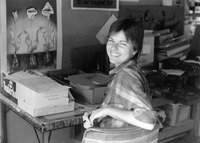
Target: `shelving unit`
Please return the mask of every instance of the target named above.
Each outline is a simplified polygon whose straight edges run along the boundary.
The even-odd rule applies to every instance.
[[[200,13],[196,13],[192,14],[185,14],[185,16],[196,17],[200,17]]]
[[[163,124],[163,126],[164,126],[162,130],[160,130],[159,135],[159,139],[158,137],[159,143],[164,143],[170,140],[172,140],[179,137],[187,134],[193,137],[194,136],[199,136],[199,125],[200,117],[200,99],[190,102],[181,102],[186,105],[190,105],[191,107],[190,118],[191,119],[187,121],[176,125],[175,126],[171,126]],[[171,103],[176,102],[171,100],[163,98],[155,98],[152,103],[154,108],[157,107],[165,105]]]
[[[183,123],[173,126],[174,127],[168,126],[164,126],[163,131],[162,129],[159,133],[159,143],[163,143],[173,139],[187,134],[188,135],[190,135],[192,137],[199,137],[199,131],[200,123],[199,125],[200,117],[200,103],[199,99],[195,101],[191,101],[191,103],[184,103],[182,104],[190,105],[191,107],[190,120],[187,121]]]
[[[190,120],[185,123],[172,127],[167,127],[163,129],[163,130],[159,132],[159,143],[163,143],[165,142],[173,139],[183,135],[188,134],[188,130],[190,132],[193,128],[194,130],[194,120],[192,119]]]

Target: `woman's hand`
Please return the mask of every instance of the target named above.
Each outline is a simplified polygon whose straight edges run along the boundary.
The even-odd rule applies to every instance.
[[[103,118],[108,115],[106,113],[106,108],[98,108],[100,109],[93,110],[92,113],[85,112],[83,116],[84,125],[84,129],[85,127],[86,129],[92,127],[94,124],[94,120],[97,119],[97,122],[100,122],[102,119]]]
[[[83,116],[84,126],[83,124],[84,128],[88,129],[86,128],[89,128],[93,126],[90,121],[89,116],[90,118],[91,113],[85,112]]]
[[[89,119],[90,119],[91,124],[93,127],[94,121],[96,118],[98,123],[99,122],[103,119],[101,118],[103,118],[107,116],[107,108],[105,107],[103,107],[92,111],[92,113]]]

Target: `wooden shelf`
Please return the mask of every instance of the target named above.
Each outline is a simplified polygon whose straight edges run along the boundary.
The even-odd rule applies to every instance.
[[[160,130],[159,135],[158,140],[161,141],[165,140],[176,135],[189,131],[194,128],[194,119],[193,121],[192,119],[184,123],[173,127],[169,127],[165,128],[161,131]]]
[[[200,17],[200,13],[196,13],[192,14],[185,14],[185,16],[196,17]]]

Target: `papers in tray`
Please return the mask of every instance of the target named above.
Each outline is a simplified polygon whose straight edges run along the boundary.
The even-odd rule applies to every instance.
[[[163,69],[162,71],[166,73],[168,75],[175,75],[180,76],[185,73],[185,71],[176,69]]]
[[[92,89],[99,86],[105,86],[109,83],[108,82],[109,79],[107,75],[96,73],[90,73],[88,74],[82,74],[70,76],[68,77],[71,85],[74,87],[82,89]]]

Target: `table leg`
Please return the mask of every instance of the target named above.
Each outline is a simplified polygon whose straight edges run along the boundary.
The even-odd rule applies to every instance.
[[[1,108],[1,127],[2,125],[1,134],[2,132],[1,138],[1,142],[3,143],[7,143],[7,119],[6,115],[7,113],[6,106],[2,103],[0,103],[1,105],[0,104]]]
[[[41,143],[40,140],[38,133],[36,129],[36,128],[33,127],[34,131],[38,141],[38,143]]]
[[[33,127],[38,141],[38,143],[45,143],[45,132],[42,132],[42,137],[40,141],[40,139],[36,128]],[[48,143],[50,143],[51,135],[52,131],[49,131],[48,138]]]
[[[51,135],[52,131],[50,131],[48,137],[48,143],[50,143]]]
[[[44,143],[44,133],[42,133],[42,139],[41,143]]]
[[[195,135],[196,137],[200,137],[200,128],[199,130],[200,126],[200,102],[199,102],[195,104],[194,103],[192,110],[192,119],[194,119],[194,125],[195,123],[194,128],[195,129],[191,131],[191,134]]]

